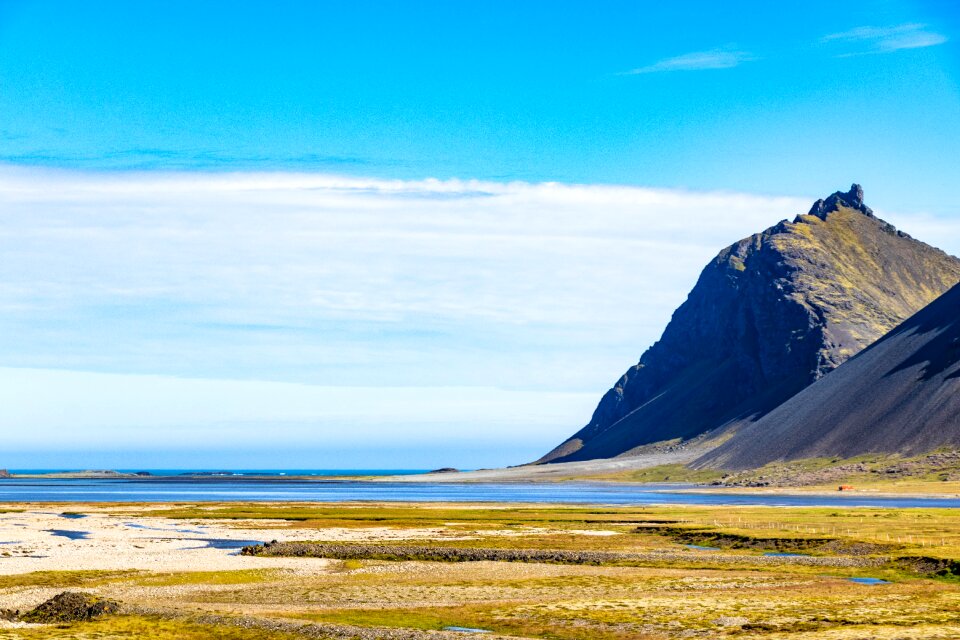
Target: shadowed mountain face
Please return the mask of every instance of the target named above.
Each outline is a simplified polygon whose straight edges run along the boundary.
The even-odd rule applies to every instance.
[[[675,312],[663,334],[602,398],[588,425],[538,461],[553,462],[615,457],[641,445],[678,438],[690,438],[721,427],[736,427],[753,422],[861,350],[960,281],[960,260],[903,234],[876,217],[863,202],[863,190],[857,185],[815,203],[810,212],[725,248],[703,271],[688,298]]]
[[[743,428],[729,440],[699,460],[696,465],[738,469],[756,467],[774,461],[826,456],[850,457],[867,453],[899,453],[910,455],[928,452],[942,446],[960,447],[960,289],[958,285],[838,369],[805,389],[758,421]]]

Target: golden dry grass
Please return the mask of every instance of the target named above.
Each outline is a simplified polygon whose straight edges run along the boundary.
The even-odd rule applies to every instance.
[[[445,545],[665,551],[664,560],[644,566],[582,566],[489,562],[349,561],[332,563],[326,572],[285,569],[171,573],[131,572],[50,572],[9,577],[0,582],[0,594],[37,593],[76,587],[135,606],[168,611],[180,616],[221,614],[385,629],[438,630],[448,626],[476,627],[519,637],[564,640],[620,640],[646,638],[767,638],[771,639],[960,638],[960,581],[923,577],[892,568],[844,569],[778,564],[763,567],[711,566],[711,552],[687,552],[666,532],[635,533],[642,524],[737,533],[754,537],[831,537],[852,542],[899,543],[898,553],[960,558],[960,511],[944,509],[852,509],[682,506],[637,508],[518,505],[477,505],[187,504],[137,507],[145,514],[194,520],[225,519],[275,526],[286,518],[292,539],[322,539],[326,527],[435,527],[471,535]],[[112,639],[117,638],[204,638],[286,640],[296,636],[263,630],[214,627],[181,619],[123,616],[64,628],[0,629],[0,638]],[[852,575],[886,578],[890,583],[870,587],[845,580]],[[760,549],[722,552],[756,556]],[[111,510],[115,506],[89,506],[83,510]]]

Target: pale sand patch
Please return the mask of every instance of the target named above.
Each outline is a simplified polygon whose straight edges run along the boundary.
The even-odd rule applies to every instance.
[[[392,542],[406,540],[463,540],[481,537],[560,533],[584,535],[617,535],[614,531],[582,530],[559,530],[531,527],[520,530],[465,530],[457,528],[431,527],[411,528],[367,527],[290,528],[284,520],[210,520],[196,521],[117,514],[113,505],[107,513],[94,506],[77,506],[86,517],[75,519],[60,517],[61,507],[38,508],[23,512],[0,513],[0,575],[12,575],[40,571],[88,570],[135,570],[155,572],[212,571],[276,568],[289,569],[301,573],[327,572],[329,562],[324,559],[240,556],[237,549],[211,548],[207,542],[211,540],[251,544],[270,541],[310,540],[330,542]],[[87,533],[86,538],[73,540],[53,534],[52,529]]]
[[[39,624],[34,624],[17,621],[12,621],[0,620],[0,629],[13,629],[30,628],[34,628],[44,626]]]
[[[640,470],[668,464],[686,464],[698,458],[718,443],[711,441],[697,441],[679,450],[625,454],[617,458],[535,465],[531,464],[521,466],[497,469],[488,469],[455,473],[435,473],[399,476],[384,476],[368,478],[373,482],[395,482],[414,483],[421,482],[444,483],[485,482],[543,482],[569,480],[575,478]]]
[[[394,529],[383,527],[359,529],[336,528],[317,530],[292,529],[275,526],[263,527],[264,521],[239,522],[211,520],[202,522],[98,513],[93,508],[85,518],[71,519],[61,517],[58,511],[31,511],[19,513],[0,513],[0,574],[9,575],[40,571],[86,570],[137,570],[159,572],[236,570],[241,569],[281,568],[307,572],[325,571],[329,561],[321,559],[241,557],[236,550],[208,547],[209,540],[229,540],[247,544],[274,540],[319,539],[334,541],[361,541],[436,538],[443,530],[433,528],[413,529]],[[84,539],[71,540],[54,534],[51,530],[78,531],[88,534]]]
[[[620,532],[608,530],[588,530],[573,529],[569,530],[564,530],[563,533],[587,536],[594,536],[605,537],[619,535]]]

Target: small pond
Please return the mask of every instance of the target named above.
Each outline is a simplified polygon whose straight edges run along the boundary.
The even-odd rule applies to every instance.
[[[846,580],[856,583],[860,584],[871,585],[890,584],[890,582],[882,579],[869,577],[851,577]]]
[[[87,539],[91,532],[83,531],[56,529],[50,529],[46,531],[56,536],[63,537],[73,540],[80,540]]]

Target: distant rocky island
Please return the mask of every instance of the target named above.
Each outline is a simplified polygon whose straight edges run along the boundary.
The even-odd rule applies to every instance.
[[[699,438],[717,446],[735,432],[736,436],[697,464],[742,467],[813,455],[851,455],[863,451],[920,453],[945,444],[960,444],[957,368],[960,339],[954,319],[960,316],[960,290],[954,290],[908,323],[900,325],[960,282],[960,259],[912,238],[879,218],[864,203],[862,187],[855,185],[814,203],[809,212],[728,246],[706,267],[687,299],[675,312],[663,334],[602,398],[588,424],[539,460],[539,464],[629,456],[654,443]],[[913,385],[909,363],[936,363],[926,367],[924,391]],[[904,374],[891,383],[881,373],[895,368],[902,357]],[[840,366],[885,335],[886,339],[862,359]],[[871,390],[884,390],[885,400]]]
[[[0,478],[49,478],[72,479],[99,479],[122,478],[150,477],[151,473],[145,471],[133,472],[122,472],[114,470],[91,470],[69,471],[57,471],[37,473],[23,473],[13,474],[4,469],[0,471]]]

